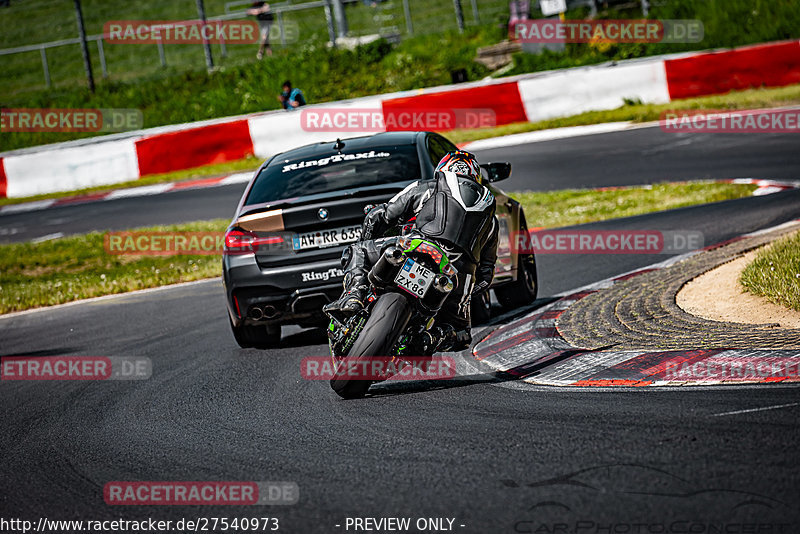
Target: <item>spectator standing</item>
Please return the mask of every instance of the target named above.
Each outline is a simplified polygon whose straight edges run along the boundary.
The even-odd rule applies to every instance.
[[[291,82],[288,80],[283,83],[282,92],[278,97],[285,110],[292,110],[301,106],[306,105],[306,101],[302,91],[297,88],[293,88]]]
[[[258,22],[260,30],[260,36],[261,40],[259,50],[257,54],[257,59],[262,60],[264,53],[266,49],[267,55],[271,56],[273,52],[269,40],[271,28],[274,20],[274,16],[268,3],[263,1],[255,1],[247,12],[250,15],[255,16]]]

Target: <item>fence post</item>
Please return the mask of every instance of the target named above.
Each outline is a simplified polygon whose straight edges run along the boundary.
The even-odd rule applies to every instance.
[[[408,35],[411,36],[413,35],[413,25],[409,3],[409,0],[403,0],[403,6]]]
[[[46,48],[40,48],[40,53],[43,66],[43,69],[46,85],[49,89],[51,86],[51,80],[48,63],[46,52]]]
[[[480,24],[480,19],[478,7],[477,0],[471,0],[471,2],[473,13],[475,24],[478,25]]]
[[[157,46],[159,54],[160,61],[162,67],[166,67],[167,65],[165,54],[165,52],[162,40],[158,40],[157,42]]]
[[[346,37],[349,31],[348,24],[346,16],[342,2],[342,0],[333,0],[334,12],[335,17],[337,22],[338,30],[338,37]]]
[[[453,0],[458,28],[460,32],[464,32],[464,23],[463,12],[460,0]]]
[[[95,85],[89,53],[83,17],[81,7],[80,0],[74,0],[74,4],[75,6],[82,52],[89,89],[92,94],[95,90]]]
[[[331,5],[331,0],[325,0],[324,10],[330,39],[331,43],[334,48],[336,47],[336,32],[334,27],[333,16],[332,18],[330,3]]]
[[[104,53],[103,36],[102,36],[96,40],[101,67],[102,74],[103,78],[107,78],[108,76],[106,58]]]
[[[280,37],[282,46],[285,47],[286,45],[286,38],[285,34],[284,23],[282,13],[280,10],[277,14],[280,33]]]
[[[209,41],[203,37],[203,44],[205,55],[207,67],[209,70],[213,69],[214,65],[212,53]],[[206,17],[204,7],[204,0],[196,0],[198,14],[203,26],[205,26],[206,22]]]

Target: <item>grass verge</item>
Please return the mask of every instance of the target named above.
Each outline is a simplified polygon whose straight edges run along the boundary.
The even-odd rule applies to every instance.
[[[220,257],[216,255],[141,256],[108,254],[104,247],[104,233],[95,232],[89,234],[62,238],[44,242],[0,245],[0,313],[6,313],[93,297],[207,278],[220,275]],[[511,194],[522,202],[530,225],[557,227],[645,213],[689,205],[749,196],[756,186],[709,183],[680,183],[604,191],[582,190]],[[224,231],[228,221],[218,220],[154,227],[140,230],[177,232]]]
[[[35,243],[7,244],[0,247],[0,313],[4,313],[57,304],[88,298],[208,278],[221,275],[220,255],[170,256],[140,256],[108,254],[104,247],[104,233],[94,232],[88,234]],[[186,232],[199,231],[224,231],[229,221],[220,219],[177,225],[153,227],[141,230]]]
[[[740,282],[744,289],[754,294],[766,297],[769,301],[796,311],[800,311],[800,231],[779,240],[761,250],[756,257],[741,273]]]
[[[659,211],[740,198],[750,196],[757,186],[753,185],[706,182],[686,182],[684,183],[663,183],[645,186],[605,190],[575,189],[546,192],[523,192],[509,194],[523,205],[528,223],[530,227],[560,227],[638,215]]]

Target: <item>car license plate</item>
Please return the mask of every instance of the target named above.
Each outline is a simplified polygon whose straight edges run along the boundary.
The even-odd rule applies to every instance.
[[[302,250],[312,248],[320,248],[336,246],[356,241],[360,236],[361,226],[349,226],[349,227],[311,232],[300,234],[293,238],[293,250]]]
[[[398,286],[419,298],[423,297],[427,292],[435,277],[434,273],[409,257],[395,279]]]

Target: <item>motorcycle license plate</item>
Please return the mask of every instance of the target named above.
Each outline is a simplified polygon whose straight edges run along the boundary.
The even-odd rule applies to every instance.
[[[420,298],[426,294],[435,277],[434,273],[409,257],[396,277],[395,281],[399,287]]]

